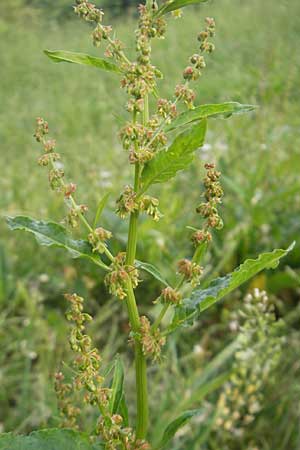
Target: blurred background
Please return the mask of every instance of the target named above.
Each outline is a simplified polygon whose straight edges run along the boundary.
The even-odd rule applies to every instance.
[[[271,0],[210,0],[201,7],[187,8],[180,22],[170,18],[167,39],[153,43],[154,60],[165,76],[159,87],[162,96],[171,96],[190,55],[197,49],[196,35],[201,30],[205,16],[214,16],[217,25],[216,52],[209,58],[206,70],[196,86],[198,104],[231,101],[260,105],[256,113],[220,120],[210,120],[206,143],[190,170],[157,191],[165,218],[156,224],[147,220],[141,222],[138,258],[155,264],[171,280],[175,269],[174,261],[191,254],[187,226],[198,226],[195,208],[200,201],[203,161],[215,161],[222,174],[225,198],[222,210],[225,226],[217,235],[205,262],[207,280],[232,270],[245,259],[275,248],[285,248],[300,235],[300,51],[300,5],[298,0],[275,2]],[[46,171],[35,164],[40,152],[32,137],[37,116],[45,117],[63,158],[67,177],[77,183],[80,202],[88,205],[92,218],[99,200],[109,189],[113,193],[102,224],[115,234],[115,250],[124,248],[128,221],[121,222],[114,213],[114,200],[132,175],[116,133],[125,117],[125,94],[120,90],[118,79],[89,67],[53,63],[43,55],[43,49],[62,49],[98,54],[91,43],[89,26],[74,16],[70,0],[12,0],[0,2],[0,138],[1,146],[0,215],[28,214],[33,217],[61,221],[65,213],[62,199],[49,191]],[[165,351],[168,357],[159,365],[150,365],[152,422],[152,436],[161,434],[164,421],[170,421],[177,410],[203,406],[203,414],[176,436],[172,449],[202,449],[289,450],[300,449],[300,305],[300,249],[298,244],[276,270],[264,272],[224,302],[203,315],[197,326],[174,333]],[[10,232],[1,218],[0,233],[0,431],[26,432],[59,423],[53,386],[53,374],[62,362],[70,360],[63,293],[76,291],[87,299],[87,309],[95,318],[90,330],[107,363],[117,351],[123,354],[128,371],[127,390],[131,404],[133,377],[130,354],[126,350],[127,319],[124,306],[107,295],[100,274],[87,262],[74,261],[60,249],[40,248],[31,236]],[[277,321],[285,324],[280,327],[263,323],[260,334],[246,342],[253,354],[243,359],[233,344],[241,332],[236,313],[250,295],[258,299],[264,290],[275,307]],[[121,40],[126,41],[129,53],[134,50],[135,9],[137,2],[129,0],[98,1]],[[161,288],[155,280],[146,277],[139,289],[142,310],[152,317],[156,312],[152,300]],[[244,367],[237,381],[219,378],[240,367]],[[89,410],[81,420],[85,429],[93,424],[93,412]],[[216,419],[212,413],[221,407],[226,417]],[[260,386],[252,393],[253,380],[258,378]],[[241,408],[251,409],[250,413],[239,417]],[[212,390],[211,377],[219,381]]]

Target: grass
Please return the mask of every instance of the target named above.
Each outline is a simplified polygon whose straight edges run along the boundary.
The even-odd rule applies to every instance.
[[[221,0],[208,3],[194,12],[187,12],[180,23],[171,21],[167,40],[155,43],[156,63],[166,74],[160,88],[162,95],[171,95],[189,55],[197,48],[196,36],[206,15],[215,17],[217,24],[217,50],[209,60],[207,69],[197,86],[198,104],[232,100],[260,105],[259,110],[250,116],[210,122],[207,144],[188,173],[181,175],[160,193],[164,219],[152,229],[147,221],[142,223],[139,259],[156,262],[167,277],[171,275],[169,260],[187,255],[188,235],[183,224],[195,225],[194,207],[199,203],[203,159],[214,159],[222,169],[226,194],[224,206],[225,227],[206,263],[208,277],[229,270],[244,259],[261,251],[287,245],[299,235],[300,191],[299,171],[300,157],[299,81],[300,57],[297,45],[300,33],[300,12],[297,0],[281,3],[275,7],[272,0],[244,2],[237,0]],[[115,197],[129,178],[124,155],[116,134],[120,123],[127,119],[125,111],[119,107],[125,102],[117,81],[91,68],[52,63],[43,54],[43,49],[66,49],[98,54],[90,45],[87,26],[74,19],[66,22],[47,21],[46,13],[29,12],[24,20],[17,15],[0,19],[1,82],[0,87],[0,139],[1,145],[0,214],[26,213],[33,216],[61,220],[64,214],[62,201],[48,190],[45,172],[36,165],[39,150],[32,138],[35,116],[47,118],[64,159],[66,171],[78,185],[78,196],[95,212],[98,198],[108,190],[112,191],[110,209],[104,220],[113,225],[118,247],[123,247],[127,223],[120,224],[113,213]],[[51,423],[55,404],[52,389],[51,372],[62,356],[67,358],[61,294],[69,289],[78,290],[90,298],[90,308],[96,317],[93,334],[102,349],[109,329],[110,333],[104,354],[107,361],[114,350],[122,351],[122,341],[118,340],[118,329],[127,325],[122,305],[116,305],[118,318],[113,319],[98,309],[108,299],[92,267],[70,261],[61,252],[38,248],[32,239],[8,232],[1,220],[0,260],[1,358],[0,380],[2,384],[0,423],[5,430],[26,431]],[[171,370],[153,367],[153,398],[163,400],[158,416],[168,414],[178,397],[186,395],[194,378],[200,374],[210,357],[228,344],[227,328],[229,304],[226,309],[218,308],[208,315],[193,333],[175,335],[167,350],[172,358]],[[253,430],[263,450],[299,449],[299,437],[296,429],[286,425],[298,417],[292,401],[300,386],[291,382],[298,373],[295,351],[299,342],[299,333],[294,322],[289,326],[288,337],[292,351],[287,355],[279,391],[292,384],[281,403],[276,396],[276,389],[269,387],[270,404],[276,404],[278,432],[272,436],[269,429],[273,413],[267,408],[258,419]],[[299,286],[291,274],[282,270],[256,278],[252,285],[266,288],[282,300],[277,304],[282,316],[295,306]],[[120,36],[126,40],[128,27],[132,27],[132,18],[113,19]],[[300,266],[300,253],[298,245],[287,263],[297,271]],[[149,279],[143,286],[145,303],[150,299],[149,292],[158,287]],[[205,350],[203,357],[190,349],[200,344]],[[155,432],[161,431],[158,422],[153,424]],[[250,449],[246,441],[239,448]],[[215,448],[212,441],[203,448]],[[134,43],[127,41],[130,52]],[[132,391],[129,379],[128,392]],[[233,307],[239,302],[233,299]],[[173,386],[174,376],[178,382]]]

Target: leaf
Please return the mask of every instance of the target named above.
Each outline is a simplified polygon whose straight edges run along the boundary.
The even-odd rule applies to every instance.
[[[172,1],[168,1],[160,7],[157,11],[155,15],[159,17],[173,11],[184,7],[189,5],[203,3],[207,1],[208,0],[170,0]]]
[[[6,220],[10,229],[13,230],[21,230],[33,233],[38,243],[44,246],[64,248],[70,252],[73,258],[88,258],[96,264],[103,268],[107,268],[101,260],[93,251],[91,246],[88,241],[82,240],[73,240],[66,228],[61,225],[51,221],[35,220],[26,216],[17,216],[15,217],[7,217]]]
[[[254,105],[247,105],[241,104],[237,102],[226,102],[228,103],[216,104],[211,104],[201,105],[191,110],[182,113],[169,124],[165,129],[166,133],[177,128],[194,122],[205,118],[212,117],[222,116],[227,118],[234,114],[241,114],[249,112],[254,110],[258,107]]]
[[[86,54],[74,52],[57,50],[57,51],[44,50],[44,53],[52,60],[57,63],[62,62],[73,63],[83,65],[93,66],[106,71],[118,73],[122,73],[120,69],[117,65],[110,62],[102,58],[96,57]]]
[[[196,409],[198,410],[193,410],[187,411],[183,413],[177,418],[169,424],[165,430],[161,441],[157,449],[158,450],[164,447],[174,436],[178,430],[182,427],[193,417],[200,414],[203,411],[200,409]]]
[[[200,313],[207,309],[228,294],[240,286],[258,273],[265,269],[276,268],[278,265],[281,258],[287,255],[294,247],[295,243],[293,243],[287,250],[277,249],[272,252],[262,254],[256,259],[251,259],[247,260],[242,264],[233,272],[225,276],[213,280],[207,289],[197,289],[193,291],[190,297],[183,300],[182,304],[177,308],[171,325],[168,331],[172,331],[176,328],[181,325],[187,324],[194,320]]]
[[[122,416],[123,420],[122,424],[124,427],[128,427],[129,425],[129,417],[128,410],[126,402],[124,393],[123,393],[118,409],[118,413]]]
[[[44,430],[36,431],[27,436],[13,435],[12,433],[0,434],[0,450],[75,450],[97,450],[104,449],[101,443],[93,444],[91,443],[88,435],[83,433],[68,429],[46,429]]]
[[[207,124],[205,119],[179,135],[178,135],[168,149],[160,151],[153,159],[146,164],[142,173],[141,179],[143,186],[142,190],[143,192],[152,184],[166,182],[175,176],[178,171],[186,169],[190,165],[193,160],[195,151],[203,145],[205,137]]]
[[[135,266],[139,269],[141,269],[147,272],[153,276],[156,279],[166,286],[169,286],[169,284],[163,277],[159,271],[154,265],[137,260],[135,260]]]
[[[109,197],[111,193],[109,192],[107,193],[106,193],[100,201],[98,205],[97,211],[95,217],[93,227],[96,228],[102,213],[107,203]]]
[[[114,414],[118,412],[119,408],[122,398],[124,395],[123,391],[124,377],[124,369],[123,364],[119,356],[117,356],[115,362],[115,366],[113,378],[111,387],[112,393],[110,398],[109,407],[111,414]]]

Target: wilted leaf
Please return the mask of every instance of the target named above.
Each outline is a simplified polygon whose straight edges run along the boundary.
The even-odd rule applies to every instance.
[[[182,113],[169,124],[165,129],[167,132],[175,129],[179,127],[187,125],[194,122],[202,119],[211,117],[222,116],[226,118],[234,114],[241,114],[249,112],[254,110],[258,107],[254,105],[247,105],[241,104],[237,102],[226,102],[228,103],[216,104],[208,104],[199,106],[194,109],[189,110]]]
[[[53,246],[63,248],[69,251],[74,258],[87,258],[91,260],[96,264],[105,269],[106,267],[99,257],[92,251],[92,248],[88,241],[82,240],[74,240],[63,226],[54,222],[39,220],[35,220],[26,216],[17,216],[15,217],[8,217],[6,218],[8,225],[11,230],[23,230],[32,233],[41,245],[50,247]]]
[[[135,266],[138,268],[143,270],[149,273],[150,274],[159,281],[166,286],[169,286],[168,282],[165,280],[159,271],[154,265],[137,260],[135,262]]]
[[[181,8],[185,7],[189,5],[203,3],[207,1],[208,0],[171,0],[169,1],[168,1],[160,7],[156,13],[156,16],[161,16],[168,13]]]
[[[193,160],[195,151],[203,145],[206,132],[206,120],[203,120],[176,137],[174,141],[167,150],[160,151],[150,162],[146,164],[142,173],[141,181],[143,186],[142,189],[143,193],[152,184],[166,182],[175,176],[178,171],[185,169],[190,165]]]
[[[75,450],[99,450],[105,448],[100,444],[102,443],[92,444],[88,435],[73,430],[65,429],[47,429],[34,432],[27,436],[16,436],[11,433],[4,434],[0,434],[0,450]]]
[[[218,278],[212,281],[208,288],[204,289],[198,289],[194,290],[189,298],[184,299],[183,303],[177,309],[169,332],[181,325],[187,325],[197,317],[202,312],[247,281],[258,273],[265,269],[275,268],[278,266],[280,259],[293,249],[294,243],[286,250],[277,249],[272,252],[262,254],[256,259],[251,259],[247,260],[242,264],[233,272],[223,277]]]
[[[117,65],[110,62],[102,58],[96,57],[86,54],[74,52],[66,51],[59,51],[61,50],[56,51],[44,50],[44,53],[51,59],[55,62],[65,62],[91,66],[110,72],[121,73],[121,71]]]

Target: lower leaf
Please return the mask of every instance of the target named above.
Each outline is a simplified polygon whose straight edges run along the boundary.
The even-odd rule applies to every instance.
[[[210,307],[234,290],[250,279],[258,273],[265,269],[273,269],[277,267],[281,258],[287,255],[293,248],[295,244],[294,242],[287,250],[277,249],[272,252],[262,254],[256,259],[251,259],[247,260],[242,264],[233,272],[225,276],[216,279],[212,281],[208,288],[204,289],[195,289],[189,298],[184,299],[181,305],[176,310],[173,321],[169,329],[169,333],[180,326],[186,326],[192,324],[199,314]]]
[[[0,450],[78,450],[100,450],[105,448],[101,443],[92,443],[89,436],[83,433],[68,429],[46,429],[44,430],[36,431],[27,436],[17,436],[10,433],[4,434],[0,434]]]

